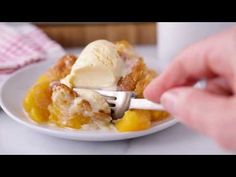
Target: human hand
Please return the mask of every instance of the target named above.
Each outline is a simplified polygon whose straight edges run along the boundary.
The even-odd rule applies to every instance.
[[[192,45],[181,52],[161,75],[151,82],[144,91],[144,95],[146,98],[155,102],[161,102],[168,112],[170,113],[180,121],[188,126],[201,132],[211,137],[221,145],[222,147],[236,150],[236,26],[226,31],[210,37],[204,40]],[[203,79],[206,80],[206,88],[202,90],[192,87],[196,82]]]

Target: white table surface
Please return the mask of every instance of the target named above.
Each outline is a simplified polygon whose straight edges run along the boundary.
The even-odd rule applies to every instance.
[[[191,130],[180,124],[174,126],[158,133],[144,137],[125,141],[107,142],[85,142],[66,140],[48,136],[34,131],[23,126],[13,121],[2,111],[0,111],[0,154],[233,154],[220,148],[219,148],[212,140]],[[137,49],[141,55],[145,57],[149,66],[156,66],[156,50],[155,46],[139,46]],[[76,53],[81,50],[76,49],[72,49],[71,52]]]

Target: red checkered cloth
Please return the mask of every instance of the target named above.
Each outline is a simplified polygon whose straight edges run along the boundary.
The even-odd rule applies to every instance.
[[[65,54],[64,50],[61,46],[51,39],[37,27],[29,23],[0,23],[0,82],[11,73],[22,67],[35,62],[52,58],[59,57]]]

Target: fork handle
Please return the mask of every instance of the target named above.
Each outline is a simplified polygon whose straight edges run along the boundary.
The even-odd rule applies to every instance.
[[[137,109],[152,110],[158,110],[163,111],[165,110],[163,106],[160,104],[155,103],[146,99],[139,99],[131,98],[130,102],[129,109]]]

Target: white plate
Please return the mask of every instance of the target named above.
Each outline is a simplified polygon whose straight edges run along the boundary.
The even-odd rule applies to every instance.
[[[135,138],[151,134],[165,129],[176,124],[176,120],[172,118],[158,123],[154,125],[149,129],[144,131],[123,133],[111,132],[106,132],[84,131],[64,129],[45,125],[40,125],[35,123],[29,119],[23,110],[22,103],[23,98],[28,88],[34,83],[38,76],[44,72],[53,62],[42,62],[44,63],[36,64],[32,65],[20,70],[14,74],[7,80],[3,84],[1,91],[0,98],[0,102],[3,109],[11,118],[21,124],[39,132],[47,134],[53,136],[68,139],[86,141],[108,141],[121,140]]]

